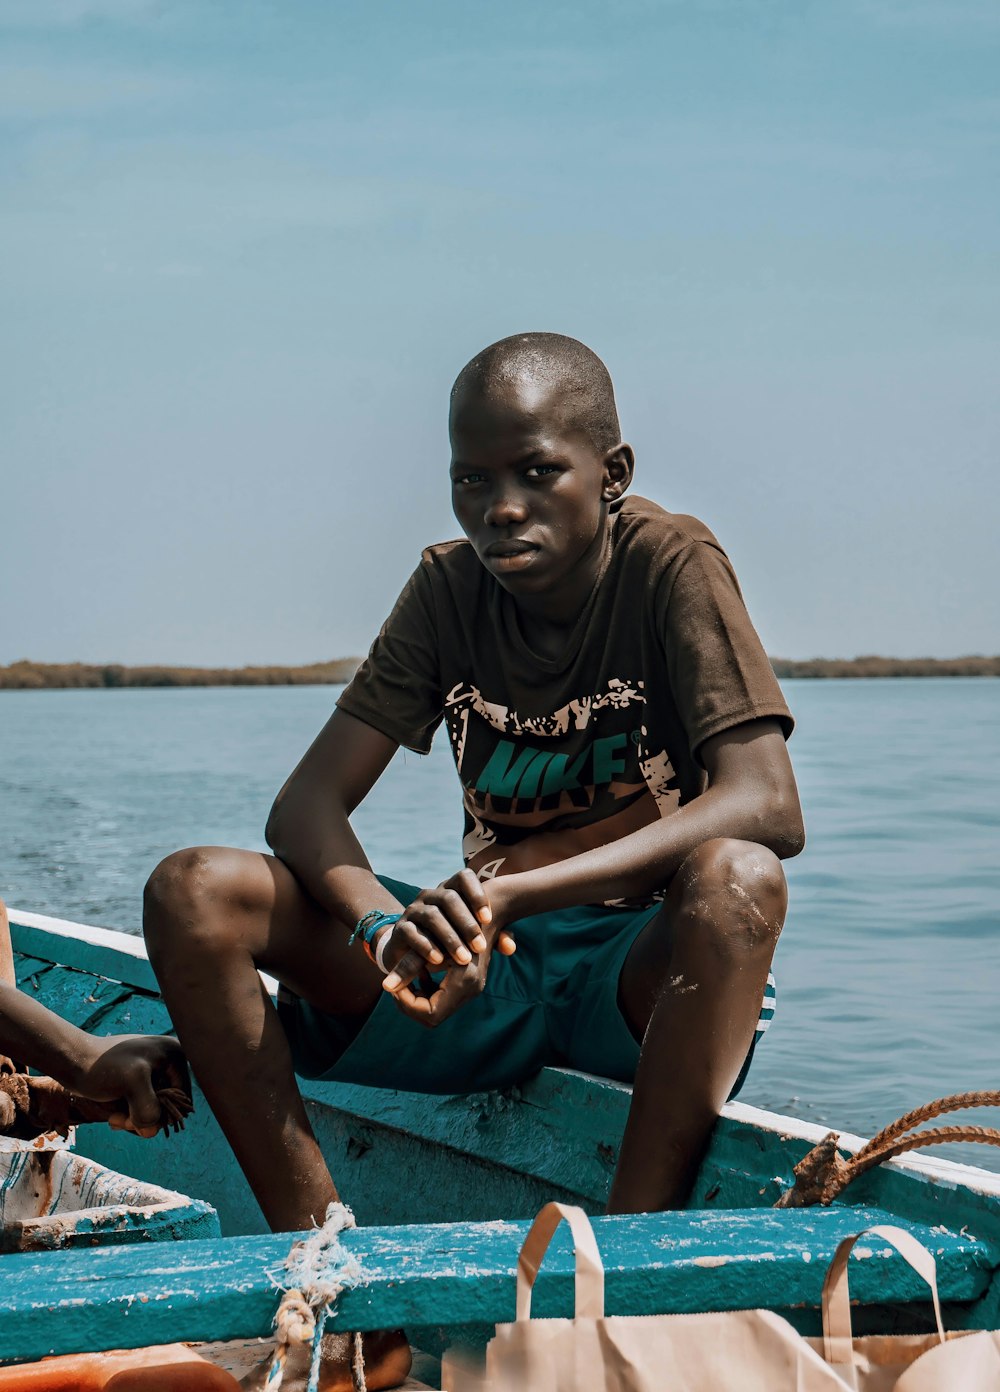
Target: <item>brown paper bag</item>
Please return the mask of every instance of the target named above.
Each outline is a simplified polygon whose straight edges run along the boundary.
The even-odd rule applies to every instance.
[[[804,1339],[787,1321],[767,1310],[652,1316],[604,1316],[604,1270],[590,1222],[581,1209],[552,1203],[542,1210],[525,1240],[518,1264],[515,1323],[498,1325],[486,1351],[485,1364],[474,1366],[460,1355],[446,1355],[442,1369],[443,1392],[726,1392],[845,1392],[1000,1392],[1000,1336],[983,1332],[946,1338],[941,1325],[933,1257],[909,1234],[895,1227],[868,1230],[890,1242],[931,1286],[939,1332],[931,1336],[881,1336],[852,1340],[846,1274],[848,1258],[857,1236],[840,1244],[823,1287],[824,1339]],[[576,1254],[575,1319],[531,1319],[530,1311],[533,1282],[556,1228],[563,1219],[571,1226]]]

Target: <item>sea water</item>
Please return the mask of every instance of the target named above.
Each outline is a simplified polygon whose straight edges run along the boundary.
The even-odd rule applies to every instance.
[[[741,1100],[867,1135],[912,1106],[944,1093],[1000,1086],[1000,681],[990,679],[789,681],[784,688],[798,722],[791,746],[807,822],[808,849],[788,867],[791,908],[776,960],[779,1000],[776,1021],[760,1048]],[[138,932],[143,882],[161,857],[184,844],[224,844],[264,849],[262,831],[273,796],[332,710],[337,688],[273,688],[0,692],[0,895],[17,908]],[[443,737],[427,759],[401,752],[354,820],[373,865],[407,881],[431,884],[457,868],[461,823],[456,776]],[[1000,1169],[1000,1152],[964,1146],[952,1156]]]

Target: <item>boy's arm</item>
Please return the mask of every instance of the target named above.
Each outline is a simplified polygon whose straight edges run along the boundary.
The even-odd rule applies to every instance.
[[[380,884],[350,823],[351,812],[368,796],[400,746],[395,740],[343,710],[335,710],[275,800],[264,832],[267,844],[322,909],[351,927],[374,908],[384,913],[399,913],[406,907]]]
[[[804,831],[796,786],[781,727],[776,719],[758,719],[733,727],[706,741],[700,752],[709,779],[706,791],[668,817],[604,845],[524,871],[503,874],[484,884],[492,910],[492,935],[520,917],[576,905],[644,895],[664,887],[690,853],[704,842],[721,837],[758,842],[785,859],[798,854],[804,843]],[[406,988],[423,965],[413,953],[400,960],[387,983],[407,1013],[427,1024],[439,1024],[480,988],[472,976],[482,977],[487,963],[476,963],[465,973],[448,972],[447,988],[429,999],[416,997]],[[544,854],[544,832],[532,839],[532,852]]]
[[[269,816],[265,832],[266,842],[320,907],[350,926],[372,909],[394,913],[404,907],[378,882],[348,818],[375,785],[399,746],[393,739],[339,709],[335,711],[278,794]]]
[[[495,915],[503,920],[584,903],[642,895],[664,887],[688,856],[705,842],[722,837],[758,842],[783,859],[797,855],[805,841],[801,809],[783,734],[777,720],[751,720],[706,739],[700,751],[708,778],[706,791],[668,817],[603,846],[538,869],[511,874],[487,886]]]
[[[708,777],[707,790],[672,815],[608,844],[542,867],[498,878],[487,886],[496,919],[501,921],[573,905],[647,894],[664,886],[691,852],[708,840],[730,837],[765,845],[782,859],[797,855],[804,843],[804,831],[796,786],[781,727],[775,719],[757,719],[734,727],[706,741],[700,751]]]
[[[448,956],[464,967],[475,954],[488,950],[476,913],[488,913],[488,899],[473,872],[464,869],[439,886],[422,890],[412,905],[402,905],[376,878],[348,819],[377,781],[399,746],[396,741],[338,708],[279,793],[267,823],[265,836],[275,855],[286,864],[309,895],[334,918],[351,927],[370,911],[407,915],[397,928],[388,964],[407,951],[415,951],[421,967],[438,967]]]

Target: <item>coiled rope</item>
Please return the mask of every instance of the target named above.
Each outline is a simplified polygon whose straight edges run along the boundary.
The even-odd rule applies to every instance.
[[[830,1132],[794,1168],[795,1186],[781,1195],[773,1207],[781,1208],[828,1205],[855,1179],[882,1162],[914,1149],[950,1142],[966,1142],[1000,1146],[1000,1129],[971,1125],[962,1125],[916,1131],[912,1128],[948,1112],[987,1106],[1000,1106],[1000,1090],[983,1090],[953,1095],[930,1102],[907,1113],[881,1131],[847,1161],[837,1151],[838,1133]]]
[[[339,1238],[342,1231],[356,1227],[354,1216],[349,1207],[337,1202],[329,1204],[323,1225],[293,1245],[277,1281],[284,1292],[274,1319],[276,1342],[264,1386],[264,1392],[279,1392],[289,1351],[292,1343],[312,1343],[307,1392],[317,1392],[323,1336],[327,1320],[340,1293],[361,1283],[362,1271],[359,1262],[346,1251]],[[352,1335],[352,1376],[355,1392],[366,1392],[362,1338],[359,1332]]]

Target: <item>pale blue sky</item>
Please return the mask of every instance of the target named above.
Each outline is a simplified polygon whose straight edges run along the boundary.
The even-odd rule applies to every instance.
[[[447,497],[446,397],[454,373],[483,344],[523,328],[570,332],[592,345],[612,368],[626,434],[639,453],[636,490],[707,521],[731,553],[768,650],[784,656],[1000,652],[1000,9],[994,0],[705,0],[487,4],[460,0],[330,0],[289,4],[7,0],[0,7],[0,450],[0,659],[218,663],[308,661],[363,651],[425,543],[455,534]]]

